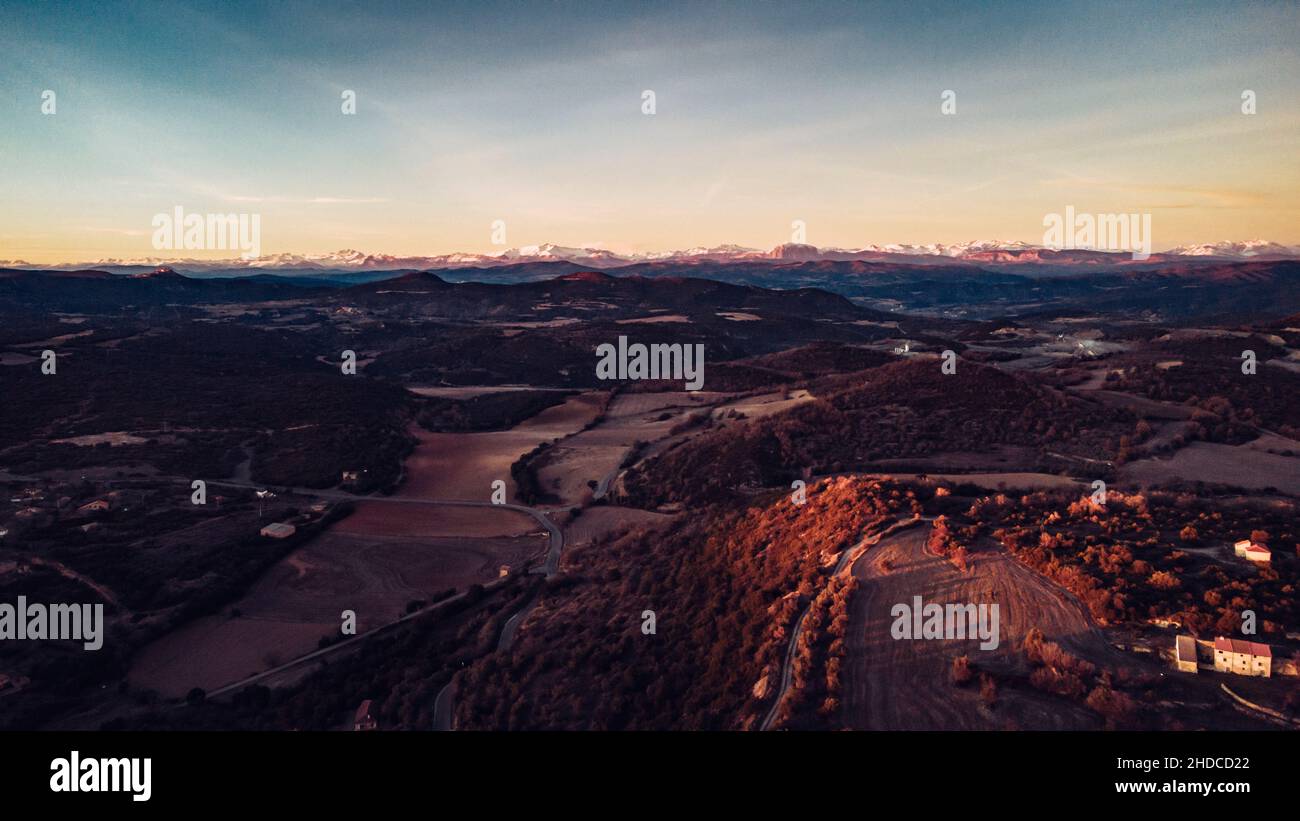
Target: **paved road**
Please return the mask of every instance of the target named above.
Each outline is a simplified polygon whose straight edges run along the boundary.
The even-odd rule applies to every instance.
[[[497,651],[508,651],[512,646],[520,625],[527,616],[535,607],[539,603],[540,597],[535,593],[523,607],[509,618],[503,627],[497,647]]]
[[[455,697],[456,679],[454,674],[452,679],[439,692],[435,700],[433,729],[437,731],[453,731],[453,720],[452,709]]]
[[[457,680],[455,676],[439,691],[435,699],[434,710],[433,729],[437,731],[453,731],[453,712]],[[520,609],[509,618],[503,627],[497,646],[497,652],[508,651],[514,642],[519,626],[540,601],[540,594],[534,594]]]
[[[629,447],[620,458],[619,464],[599,480],[596,488],[593,493],[593,500],[599,500],[604,498],[607,494],[611,485],[618,476],[623,470],[622,463],[627,459],[628,455],[632,452],[632,448]]]
[[[804,622],[811,609],[811,604],[802,612],[796,622],[786,649],[779,690],[769,711],[758,729],[765,732],[771,728],[792,683],[793,665],[798,643],[802,633]],[[854,547],[843,551],[829,578],[840,576],[850,564],[850,558],[860,556],[862,552],[882,539],[921,521],[920,516],[897,522],[873,536],[864,538],[859,544]]]

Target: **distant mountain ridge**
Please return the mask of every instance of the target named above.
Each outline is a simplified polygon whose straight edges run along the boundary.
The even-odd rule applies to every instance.
[[[1053,251],[1009,251],[989,252],[1034,258],[1035,262],[1002,263],[953,260],[948,265],[850,260],[789,261],[785,259],[632,263],[598,270],[565,260],[518,262],[486,267],[380,270],[356,269],[327,272],[246,269],[230,272],[185,272],[166,267],[113,272],[101,269],[53,270],[0,269],[0,307],[7,303],[47,312],[309,298],[330,293],[343,300],[373,301],[386,307],[395,298],[422,303],[439,300],[454,314],[467,316],[513,297],[525,301],[510,305],[519,311],[552,303],[551,290],[583,294],[598,306],[618,294],[633,297],[666,287],[674,297],[656,296],[654,304],[687,313],[703,292],[737,287],[799,295],[805,304],[836,295],[820,307],[833,316],[844,298],[879,315],[861,318],[876,322],[911,313],[967,321],[1045,312],[1091,312],[1147,321],[1256,321],[1300,312],[1300,259],[1224,259],[1203,255],[1187,255],[1143,264],[1061,263]],[[1067,252],[1071,259],[1098,252]]]
[[[49,265],[0,260],[0,267],[32,269],[93,268],[118,272],[166,265],[197,272],[220,270],[317,272],[403,269],[420,270],[477,267],[487,268],[533,262],[566,262],[599,268],[611,268],[648,263],[801,262],[828,261],[899,262],[930,265],[975,262],[1003,264],[1040,263],[1071,265],[1135,264],[1129,253],[1091,250],[1059,250],[1016,241],[982,240],[959,243],[865,245],[855,249],[825,247],[789,242],[766,251],[732,244],[665,252],[623,253],[597,248],[563,246],[551,243],[511,248],[492,253],[461,252],[429,256],[403,256],[365,253],[351,248],[324,254],[275,253],[250,259],[132,258]],[[1300,259],[1300,247],[1260,240],[1214,242],[1183,246],[1152,254],[1147,263],[1189,258],[1200,260],[1267,260]]]

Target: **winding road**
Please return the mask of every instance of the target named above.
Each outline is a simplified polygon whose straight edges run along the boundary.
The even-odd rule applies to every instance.
[[[780,686],[772,706],[758,729],[763,732],[771,729],[792,683],[793,664],[799,640],[802,634],[804,622],[812,606],[811,600],[795,623],[784,657]],[[828,578],[832,579],[843,574],[850,565],[869,548],[888,536],[922,521],[921,516],[896,522],[873,536],[866,537],[854,547],[844,550]]]

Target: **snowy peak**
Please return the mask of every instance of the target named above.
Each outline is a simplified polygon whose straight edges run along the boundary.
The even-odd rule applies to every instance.
[[[1166,252],[1171,255],[1201,257],[1244,258],[1293,258],[1300,257],[1300,246],[1286,246],[1275,242],[1260,240],[1248,240],[1240,242],[1225,241],[1177,247]]]
[[[897,262],[912,264],[941,264],[961,261],[998,264],[1041,263],[1062,264],[1124,262],[1130,255],[1091,251],[1059,251],[1019,241],[981,240],[958,243],[864,245],[858,248],[819,247],[802,243],[787,243],[765,250],[731,244],[662,252],[621,253],[601,248],[575,247],[550,243],[523,246],[485,253],[461,252],[430,256],[406,256],[367,253],[350,248],[323,254],[278,253],[247,260],[240,258],[222,260],[165,258],[103,259],[87,263],[75,263],[75,267],[129,269],[169,267],[193,271],[253,269],[267,271],[422,270],[554,262],[562,261],[594,268],[610,268],[647,263],[677,263],[685,265],[734,262],[773,263],[795,263],[819,261]],[[1261,240],[1230,241],[1181,246],[1156,255],[1161,259],[1181,257],[1206,260],[1300,259],[1300,247]],[[0,261],[0,267],[66,269],[74,264],[46,265]]]

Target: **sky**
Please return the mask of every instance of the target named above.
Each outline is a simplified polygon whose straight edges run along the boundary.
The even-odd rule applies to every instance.
[[[0,259],[50,263],[166,256],[151,244],[156,213],[257,213],[263,253],[324,253],[345,248],[402,255],[495,251],[492,223],[504,221],[506,246],[553,243],[642,253],[732,243],[765,249],[792,240],[792,221],[806,224],[806,242],[823,247],[1000,239],[1041,243],[1049,213],[1151,213],[1154,249],[1209,241],[1262,239],[1300,245],[1300,3],[627,3],[362,3],[0,2]],[[176,256],[229,258],[229,251],[188,251]],[[355,91],[356,114],[342,113],[342,94]],[[1255,92],[1255,114],[1241,112],[1246,89]],[[955,92],[955,114],[942,113],[943,93]],[[642,113],[646,90],[654,92],[655,113]],[[54,114],[41,110],[46,90],[54,92]]]

